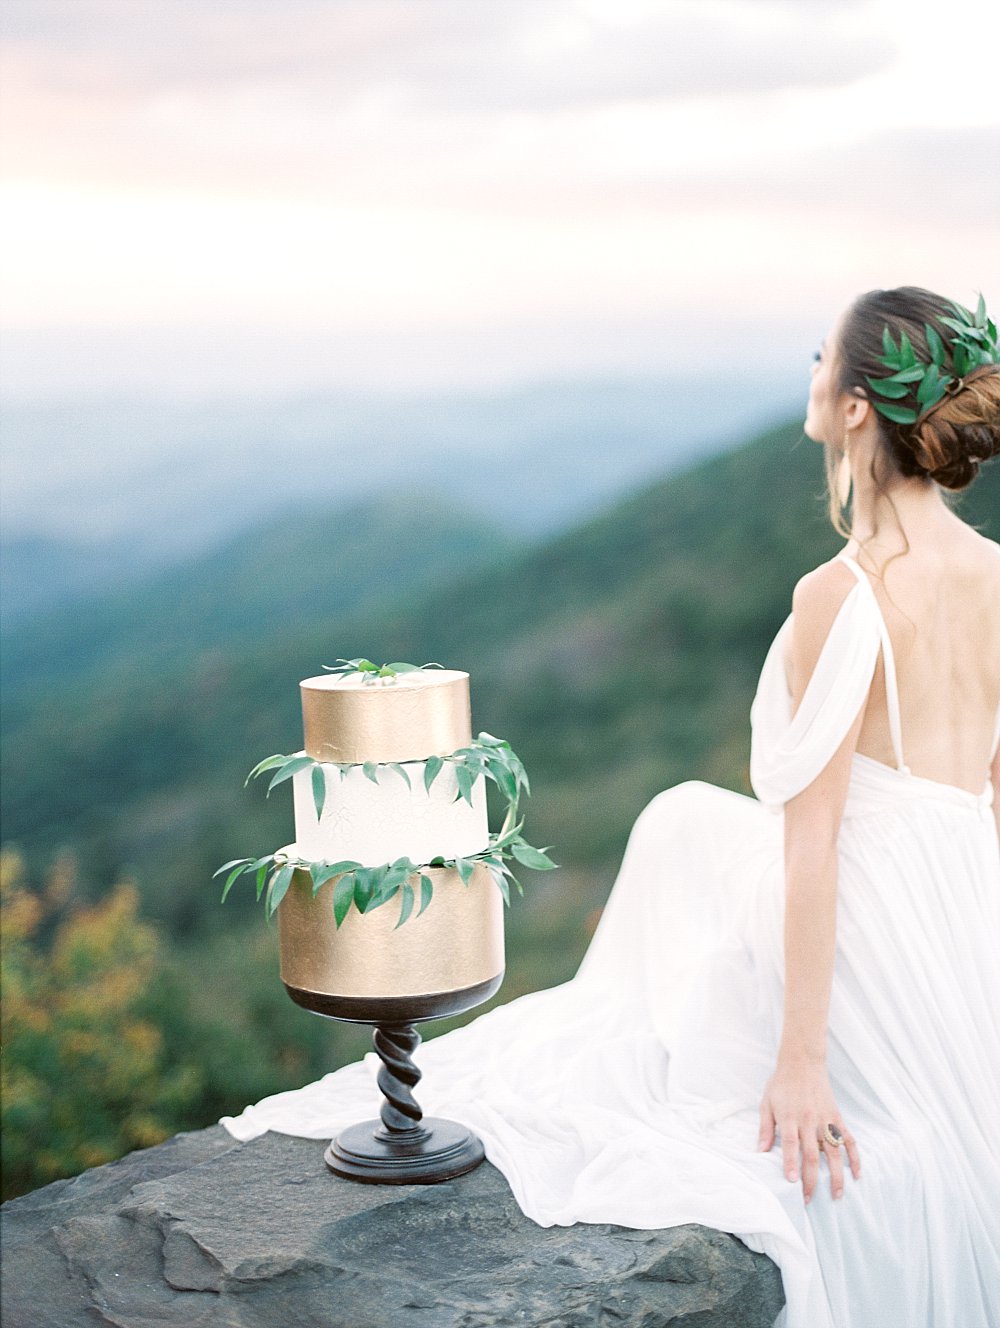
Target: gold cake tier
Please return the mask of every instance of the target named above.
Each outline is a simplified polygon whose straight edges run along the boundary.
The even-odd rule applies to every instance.
[[[314,898],[309,873],[297,869],[288,892],[278,907],[281,981],[302,993],[334,998],[385,1000],[434,995],[478,987],[500,977],[504,969],[504,924],[502,895],[486,867],[478,863],[467,886],[456,871],[449,868],[423,868],[434,884],[432,899],[422,914],[414,913],[398,928],[401,900],[398,896],[363,916],[353,905],[338,929],[332,907],[333,881],[325,883]],[[419,900],[419,875],[411,880]]]
[[[315,760],[336,763],[384,763],[423,760],[432,755],[446,755],[469,744],[472,739],[469,674],[451,670],[423,670],[400,675],[388,684],[366,684],[357,676],[325,675],[309,678],[301,683],[305,752]]]

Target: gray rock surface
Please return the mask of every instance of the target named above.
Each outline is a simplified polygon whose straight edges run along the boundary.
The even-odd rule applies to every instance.
[[[212,1126],[11,1201],[2,1208],[3,1263],[2,1328],[67,1328],[98,1324],[127,1328],[526,1328],[757,1328],[771,1325],[784,1300],[776,1266],[728,1235],[693,1226],[642,1232],[609,1225],[540,1228],[521,1214],[502,1176],[488,1163],[449,1184],[430,1186],[367,1186],[332,1177],[323,1164],[323,1143],[270,1134],[242,1145]]]

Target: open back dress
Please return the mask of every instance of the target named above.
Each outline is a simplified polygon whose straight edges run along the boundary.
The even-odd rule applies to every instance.
[[[695,781],[659,794],[640,814],[597,930],[574,980],[503,1005],[419,1048],[423,1111],[460,1120],[476,1130],[526,1215],[542,1225],[605,1222],[649,1230],[695,1222],[733,1234],[780,1265],[786,1300],[779,1328],[983,1328],[1000,1325],[1000,854],[989,781],[981,794],[911,774],[905,763],[892,644],[873,589],[861,567],[841,554],[858,579],[840,608],[794,718],[783,658],[790,614],[765,659],[752,709],[751,798]],[[782,808],[828,764],[866,700],[882,653],[895,768],[856,753],[838,843],[837,943],[828,1025],[828,1067],[835,1097],[861,1151],[862,1175],[855,1181],[846,1165],[844,1197],[833,1201],[825,1165],[808,1208],[799,1183],[784,1179],[780,1147],[758,1153],[758,1106],[774,1065],[782,1023],[784,886]],[[378,1111],[375,1055],[298,1090],[276,1095],[221,1123],[244,1141],[268,1130],[323,1139]]]

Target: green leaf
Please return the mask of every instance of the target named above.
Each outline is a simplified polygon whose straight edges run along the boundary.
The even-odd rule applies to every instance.
[[[406,784],[407,788],[412,790],[412,786],[409,775],[403,766],[397,762],[392,762],[390,768],[402,778]]]
[[[492,775],[498,787],[510,803],[516,802],[518,795],[517,779],[514,773],[509,767],[495,763],[489,768],[488,773]]]
[[[229,874],[224,885],[220,901],[224,903],[233,884],[238,877],[250,869],[250,861],[248,860],[242,864],[233,868]]]
[[[375,893],[374,870],[369,868],[358,867],[353,873],[355,881],[353,894],[355,905],[363,915],[367,909]]]
[[[230,869],[240,864],[249,864],[253,860],[245,857],[244,859],[232,860],[224,864],[212,874],[213,879]]]
[[[944,381],[939,377],[935,366],[930,366],[916,393],[916,399],[925,409],[941,400],[945,393]]]
[[[458,796],[465,799],[471,807],[473,805],[472,792],[474,776],[465,765],[457,764],[454,769],[459,792]]]
[[[914,349],[906,331],[902,330],[900,336],[900,355],[899,355],[901,367],[905,369],[914,367],[917,362]]]
[[[980,292],[974,319],[975,326],[981,328],[986,326],[986,308],[984,296]]]
[[[445,761],[439,756],[435,755],[427,759],[424,772],[424,786],[429,794],[432,785],[443,767]]]
[[[886,418],[894,422],[902,424],[913,424],[917,417],[916,411],[889,403],[873,402],[876,410]]]
[[[391,670],[396,674],[405,674],[420,671],[421,666],[418,666],[411,663],[401,662],[395,662],[385,665],[384,667]]]
[[[456,858],[454,865],[464,885],[468,886],[472,877],[474,869],[474,863],[467,858]]]
[[[511,844],[511,852],[515,859],[523,865],[535,870],[552,870],[557,866],[547,855],[546,851],[537,849],[523,841]]]
[[[268,862],[266,859],[262,864],[257,867],[255,879],[255,888],[256,900],[259,902],[261,898],[268,869]]]
[[[363,762],[363,772],[365,777],[376,785],[378,784],[378,768],[376,763],[369,761]]]
[[[478,735],[476,741],[480,744],[485,746],[506,748],[509,749],[510,745],[507,741],[498,738],[482,730]]]
[[[390,870],[389,864],[385,863],[370,869],[371,897],[367,906],[369,910],[373,909],[386,901],[389,895],[395,891],[387,888],[387,877]]]
[[[938,332],[929,324],[925,324],[925,333],[932,361],[937,367],[943,367],[945,360],[945,349],[944,344]]]
[[[314,804],[318,821],[322,819],[325,804],[326,792],[326,777],[325,770],[319,763],[313,767],[311,779]]]
[[[413,887],[407,883],[401,886],[402,900],[400,914],[395,929],[403,925],[409,917],[413,909],[415,897]]]
[[[335,924],[338,929],[342,924],[354,900],[355,886],[355,878],[351,871],[341,876],[334,887],[333,896],[333,908]]]
[[[267,790],[267,796],[278,785],[294,776],[297,772],[313,765],[313,758],[306,756],[293,758],[273,776]]]
[[[886,325],[883,331],[882,344],[885,357],[896,357],[897,353],[897,349],[888,325]]]
[[[899,382],[892,378],[879,380],[868,378],[866,380],[873,391],[888,399],[900,399],[909,395],[911,389],[908,384]]]
[[[491,865],[490,872],[494,881],[501,893],[505,903],[509,908],[510,902],[510,894],[508,885],[504,873]]]
[[[415,871],[416,867],[409,857],[403,857],[386,866],[384,882],[386,888],[390,887],[394,889],[408,880]]]
[[[325,862],[311,864],[310,871],[313,882],[313,894],[315,895],[324,884],[334,877],[354,871],[363,864],[353,860],[344,860],[332,863],[324,861]]]
[[[893,375],[891,381],[898,383],[910,384],[918,382],[922,379],[926,370],[926,366],[918,364],[911,367],[903,369]]]
[[[421,873],[420,878],[420,905],[417,915],[419,917],[431,901],[433,894],[433,883],[430,877],[425,874]]]
[[[399,885],[395,885],[390,888],[380,888],[375,891],[367,909],[368,912],[372,912],[377,908],[382,907],[398,894],[401,888]]]
[[[258,776],[268,770],[280,766],[293,759],[293,756],[281,754],[276,754],[261,761],[253,768],[247,776],[244,784],[244,788],[249,784],[250,780]]]
[[[972,357],[970,351],[964,344],[956,343],[953,349],[953,365],[956,378],[963,378],[969,371],[972,366]]]
[[[295,869],[292,863],[286,863],[273,874],[268,887],[267,902],[268,916],[272,917],[286,894],[291,883]]]

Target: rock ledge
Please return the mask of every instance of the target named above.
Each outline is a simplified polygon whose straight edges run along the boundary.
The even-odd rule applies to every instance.
[[[522,1216],[502,1176],[489,1163],[454,1181],[438,1186],[366,1186],[339,1179],[325,1170],[322,1143],[270,1134],[241,1145],[218,1126],[166,1142],[3,1205],[3,1328],[70,1328],[101,1323],[122,1328],[502,1328],[666,1328],[769,1328],[784,1301],[777,1267],[730,1236],[695,1226],[642,1232],[608,1225],[541,1228]]]

